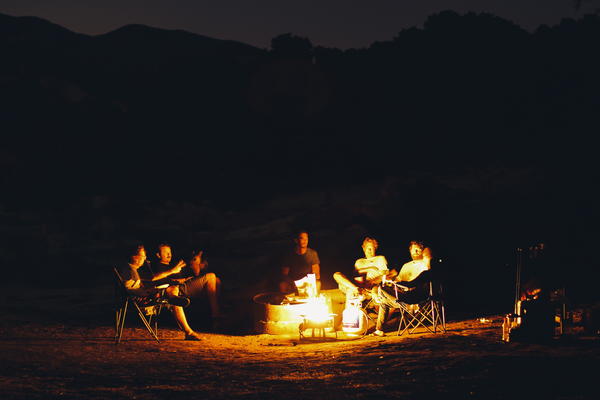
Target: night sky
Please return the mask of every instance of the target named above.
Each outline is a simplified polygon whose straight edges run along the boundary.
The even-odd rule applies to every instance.
[[[272,38],[280,34],[290,32],[310,39],[314,45],[342,48],[354,48],[367,47],[375,41],[391,40],[402,29],[421,26],[429,15],[449,9],[462,13],[470,11],[478,13],[487,12],[509,20],[530,31],[542,24],[555,25],[563,18],[577,18],[598,8],[599,4],[594,0],[583,0],[581,8],[577,11],[574,0],[423,0],[418,2],[396,1],[383,1],[371,2],[351,0],[262,0],[258,2],[243,0],[222,0],[214,1],[180,0],[173,2],[160,0],[61,0],[3,0],[0,5],[0,12],[15,16],[35,16],[46,19],[76,32],[95,35],[108,32],[128,24],[139,24],[168,29],[180,29],[215,38],[239,41],[267,49]]]

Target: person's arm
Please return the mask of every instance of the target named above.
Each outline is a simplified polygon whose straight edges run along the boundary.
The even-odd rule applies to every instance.
[[[366,259],[358,259],[355,263],[355,269],[358,273],[360,275],[365,275],[367,274],[369,270],[376,270],[376,271],[380,270],[379,266],[375,265],[372,265],[367,262]]]
[[[128,279],[123,283],[125,288],[128,290],[135,290],[140,288],[141,286],[141,280]]]
[[[365,274],[370,270],[381,271],[381,269],[376,266],[367,266],[369,267],[360,268],[362,269],[356,271],[360,274]]]
[[[429,270],[431,267],[431,262],[432,256],[431,249],[428,247],[426,247],[423,251],[423,260],[425,265],[425,269]]]
[[[142,284],[140,277],[138,273],[129,268],[121,268],[117,273],[125,289],[130,290],[135,290],[141,288]]]
[[[388,266],[386,258],[383,256],[377,256],[375,262],[376,266],[374,267],[376,271],[376,275],[372,278],[371,279],[372,283],[378,283],[387,276],[390,271],[388,270]]]
[[[313,264],[311,268],[313,274],[315,274],[315,276],[316,280],[320,280],[320,264]]]
[[[312,253],[312,257],[310,258],[311,266],[311,272],[314,274],[317,281],[320,281],[320,260],[317,252],[313,250]]]
[[[154,274],[151,280],[154,281],[160,280],[168,277],[169,276],[180,272],[182,268],[186,265],[183,261],[184,260],[180,260],[174,267],[168,270]]]
[[[363,267],[363,259],[358,259],[355,263],[354,267],[359,276],[355,276],[353,279],[357,282],[361,284],[365,283],[366,273],[367,273],[366,268]]]

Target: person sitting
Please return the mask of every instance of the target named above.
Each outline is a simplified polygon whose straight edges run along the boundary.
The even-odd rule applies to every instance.
[[[145,297],[158,295],[155,279],[142,280],[138,270],[146,263],[146,253],[144,245],[138,245],[135,249],[127,265],[120,268],[119,272],[124,285],[127,290],[135,295]],[[189,304],[189,299],[178,295],[180,294],[174,289],[172,285],[165,290],[168,294],[168,301],[171,305],[170,309],[178,325],[185,334],[185,340],[201,340],[201,336],[189,326],[184,312],[182,307]],[[182,267],[178,267],[173,270],[179,272]]]
[[[198,251],[193,251],[191,259],[189,261],[189,268],[185,268],[185,272],[183,271],[175,278],[182,277],[178,280],[182,283],[180,290],[184,295],[193,299],[200,298],[206,294],[210,307],[213,328],[217,328],[217,322],[220,317],[220,310],[218,298],[221,282],[214,272],[208,272],[208,261],[203,259],[203,250]]]
[[[367,237],[363,240],[362,247],[365,257],[357,259],[354,266],[358,276],[354,277],[354,282],[350,281],[345,275],[340,272],[335,272],[333,278],[338,284],[339,289],[348,296],[356,297],[360,294],[368,298],[372,296],[368,293],[382,281],[382,277],[390,273],[386,258],[382,255],[375,255],[379,243],[373,238]]]
[[[377,292],[373,292],[375,301],[379,306],[378,316],[374,333],[375,336],[384,336],[382,328],[386,320],[389,309],[394,308],[399,301],[411,303],[422,296],[424,288],[420,279],[423,272],[431,269],[431,250],[421,242],[412,240],[409,245],[409,251],[411,256],[411,260],[403,265],[399,273],[392,281],[398,284],[390,294],[383,286],[379,286]]]
[[[308,247],[309,236],[306,231],[302,230],[297,232],[294,238],[295,246],[282,257],[280,274],[277,278],[277,287],[279,292],[288,294],[291,293],[297,293],[297,288],[294,282],[299,280],[310,274],[314,274],[316,281],[317,291],[320,290],[320,262],[318,252]]]
[[[558,296],[560,287],[556,272],[560,270],[556,259],[548,256],[546,242],[538,242],[528,248],[528,256],[520,273],[520,279],[523,283],[520,287],[520,297],[517,305],[518,313],[522,318],[519,326],[511,331],[511,340],[541,340],[550,338],[554,335],[555,325],[555,311],[556,305],[552,303],[552,299],[555,295],[557,300],[564,302],[564,290],[562,296],[562,301]],[[561,313],[560,318],[565,318]]]

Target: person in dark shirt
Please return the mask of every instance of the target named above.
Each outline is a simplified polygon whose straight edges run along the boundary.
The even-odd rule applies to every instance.
[[[192,251],[192,256],[188,264],[188,268],[184,268],[180,274],[182,274],[182,283],[181,290],[185,296],[192,298],[199,298],[205,295],[208,299],[214,329],[218,325],[217,321],[220,317],[220,309],[218,300],[221,282],[214,272],[207,271],[208,267],[208,262],[203,257],[203,250]]]
[[[175,263],[171,263],[172,255],[171,246],[163,243],[159,245],[157,255],[160,262],[150,265],[150,280],[156,282],[167,282],[171,284],[166,290],[168,297],[180,297],[181,293],[179,284],[189,279],[185,270],[182,274],[182,269],[187,265],[182,259]],[[182,307],[177,306],[173,306],[172,310],[179,325],[186,334],[185,340],[201,340],[201,336],[190,327]]]
[[[294,238],[295,245],[294,248],[284,254],[281,261],[281,269],[278,284],[279,291],[283,293],[291,293],[297,291],[294,282],[303,278],[308,274],[314,274],[317,281],[317,289],[320,289],[320,262],[318,252],[308,247],[309,237],[307,231],[298,231]]]
[[[144,264],[146,260],[146,253],[143,245],[138,245],[130,254],[129,259],[127,264],[121,265],[118,269],[119,276],[123,284],[127,291],[135,295],[144,297],[155,296],[159,291],[152,285],[145,285],[140,276],[138,271]]]
[[[521,272],[521,281],[522,283],[520,296],[520,300],[535,300],[539,298],[549,298],[550,292],[562,286],[559,278],[560,269],[555,258],[548,254],[547,245],[543,242],[539,242],[529,247],[528,256],[525,261],[523,270]]]
[[[139,296],[148,296],[157,292],[155,285],[152,279],[144,280],[140,277],[139,270],[146,262],[146,249],[140,244],[135,250],[131,256],[129,262],[126,266],[121,267],[119,272],[124,285],[127,290]],[[177,322],[177,324],[185,334],[185,340],[201,340],[201,336],[188,325],[187,320],[183,311],[183,307],[179,306],[171,305],[170,309]],[[166,290],[169,295],[178,297],[179,293],[173,289],[173,286],[169,286]],[[181,267],[177,267],[172,270],[180,272]]]

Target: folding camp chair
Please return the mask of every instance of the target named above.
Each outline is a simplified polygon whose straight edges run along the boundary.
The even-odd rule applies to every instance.
[[[431,271],[427,271],[428,273],[424,275],[425,282],[422,284],[420,290],[408,296],[402,295],[400,290],[396,290],[399,308],[401,313],[397,335],[401,335],[407,332],[411,334],[415,332],[417,328],[422,327],[427,331],[433,333],[437,333],[439,329],[444,333],[446,332],[445,313],[445,307],[442,292],[442,285],[435,280]]]
[[[160,342],[158,338],[158,327],[157,320],[163,307],[169,303],[164,296],[164,290],[161,289],[157,290],[157,296],[138,296],[133,294],[126,289],[121,276],[116,268],[113,268],[115,275],[115,344],[119,344],[122,336],[128,308],[133,306],[145,327],[152,337],[158,342]]]

